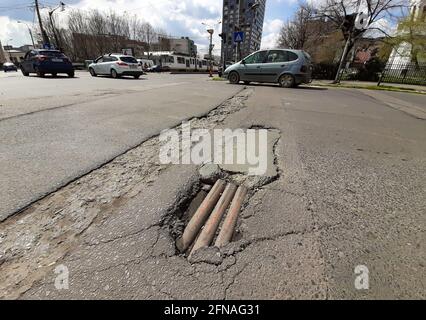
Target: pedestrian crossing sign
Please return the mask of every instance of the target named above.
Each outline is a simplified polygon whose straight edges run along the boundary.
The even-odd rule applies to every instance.
[[[234,42],[236,43],[243,42],[244,40],[244,32],[234,32]]]

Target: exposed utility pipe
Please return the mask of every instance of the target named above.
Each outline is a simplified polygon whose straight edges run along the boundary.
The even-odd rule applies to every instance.
[[[209,246],[213,240],[220,223],[225,212],[233,198],[237,188],[235,184],[229,183],[226,188],[209,218],[199,236],[194,246],[191,251],[190,256],[196,251],[201,248]]]
[[[182,252],[186,251],[191,244],[197,236],[201,228],[209,216],[209,215],[217,202],[221,194],[225,188],[226,183],[222,180],[218,180],[215,184],[194,215],[189,222],[183,233],[182,237],[177,241],[176,245],[178,249]]]
[[[232,201],[231,206],[226,217],[219,234],[216,240],[215,245],[217,247],[222,247],[226,245],[231,241],[236,225],[239,213],[242,205],[247,193],[247,188],[243,186],[240,186],[237,191]]]

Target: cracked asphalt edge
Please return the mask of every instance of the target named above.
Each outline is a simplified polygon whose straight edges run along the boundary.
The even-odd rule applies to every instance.
[[[30,208],[34,204],[48,196],[77,181],[85,176],[90,174],[95,171],[114,161],[118,158],[126,154],[132,150],[141,146],[154,138],[159,136],[160,132],[152,135],[145,138],[140,142],[115,155],[108,160],[100,163],[96,163],[93,167],[81,172],[80,174],[75,177],[63,181],[57,184],[48,191],[39,195],[37,195],[26,204],[19,208],[14,211],[0,217],[0,223],[1,223],[25,211]],[[233,94],[222,102],[217,105],[212,107],[209,111],[195,117],[188,117],[178,121],[176,121],[175,126],[178,126],[182,122],[187,121],[191,121],[195,119],[201,119],[205,118],[212,112],[220,108],[223,104],[242,93],[246,88],[244,85],[237,93]],[[38,112],[50,111],[47,109],[45,110],[41,110]],[[64,106],[67,107],[73,106],[72,104]],[[110,96],[105,99],[111,98]],[[1,122],[4,119],[0,119]],[[0,262],[1,264],[1,257]]]
[[[0,298],[17,298],[24,292],[30,289],[34,282],[41,279],[47,270],[51,269],[55,262],[61,259],[79,243],[79,238],[91,227],[103,222],[111,215],[126,201],[137,196],[146,185],[152,185],[169,166],[158,164],[159,147],[158,136],[154,136],[106,163],[77,178],[29,205],[18,213],[0,223]],[[194,127],[213,128],[230,114],[238,111],[244,107],[244,102],[254,90],[243,87],[238,93],[204,115],[200,117],[188,119]],[[175,199],[175,205],[169,208],[164,216],[169,217],[183,199]],[[159,225],[165,224],[163,220]]]

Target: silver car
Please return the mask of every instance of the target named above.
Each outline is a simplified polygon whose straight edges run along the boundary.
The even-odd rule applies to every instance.
[[[134,57],[126,55],[118,54],[110,54],[99,57],[93,63],[89,65],[89,71],[94,78],[98,75],[109,75],[114,78],[118,78],[122,76],[131,76],[137,79],[143,74],[143,70],[139,63]]]
[[[303,83],[311,83],[312,65],[310,55],[301,50],[281,49],[273,49],[271,50],[264,50],[258,51],[248,56],[239,62],[229,67],[225,70],[224,75],[232,84],[236,84],[242,81],[246,84],[253,82],[278,83],[281,87],[290,88]]]

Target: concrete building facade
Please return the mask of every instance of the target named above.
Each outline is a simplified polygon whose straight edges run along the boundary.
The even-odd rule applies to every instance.
[[[194,42],[194,41],[190,39],[187,37],[183,37],[180,39],[170,39],[170,51],[172,51],[179,54],[182,54],[194,57],[197,55],[197,47]]]
[[[9,45],[3,47],[2,48],[0,44],[1,49],[0,52],[0,64],[2,61],[7,62],[11,62],[18,65],[23,60],[26,53],[28,51],[33,49],[33,46],[27,45],[22,46],[18,48]]]
[[[223,61],[237,61],[254,52],[260,49],[261,44],[266,4],[266,0],[223,0],[223,7],[222,34],[222,51],[221,55]],[[243,31],[245,36],[243,41],[240,45],[234,42],[233,36],[235,31]]]

